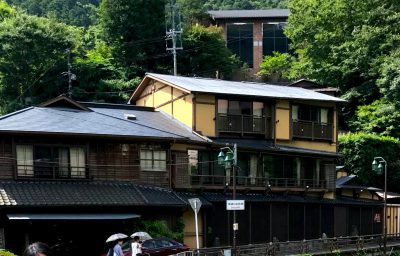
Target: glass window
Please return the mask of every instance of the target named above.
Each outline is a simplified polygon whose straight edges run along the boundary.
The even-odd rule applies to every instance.
[[[240,107],[242,116],[243,115],[251,115],[252,113],[252,102],[240,102]]]
[[[248,64],[251,69],[253,66],[253,24],[243,23],[238,24],[227,24],[227,47],[235,54],[244,62]]]
[[[140,151],[140,162],[141,168],[142,170],[161,171],[166,171],[166,163],[167,155],[165,150],[149,150],[143,149],[141,150]]]
[[[52,163],[53,159],[52,154],[52,148],[49,146],[35,146],[34,149],[34,164],[35,176],[40,177],[45,177],[49,178],[53,177],[53,168]]]
[[[228,112],[228,100],[219,99],[218,102],[218,113],[221,114],[227,114]]]
[[[275,51],[283,53],[285,53],[289,51],[289,42],[287,38],[284,34],[284,28],[287,24],[283,22],[283,23],[272,22],[270,23],[264,23],[263,26],[263,55],[271,55]]]
[[[20,176],[32,176],[34,175],[33,160],[33,146],[31,145],[18,145],[16,146],[17,164],[17,175]]]
[[[262,116],[263,114],[264,104],[261,102],[253,102],[253,115],[256,116]]]
[[[329,109],[325,108],[321,108],[313,106],[300,105],[300,106],[296,105],[292,105],[292,119],[295,120],[309,121],[323,123],[329,123],[330,119],[329,114]]]
[[[299,106],[295,105],[293,105],[292,108],[292,119],[294,120],[298,120],[298,112]]]
[[[85,162],[86,164],[85,156],[85,152],[83,148],[79,147],[71,147],[70,150],[70,157],[71,173],[71,177],[78,178],[84,178],[86,173],[85,168]]]
[[[28,176],[32,176],[46,178],[86,178],[86,162],[85,151],[83,147],[65,147],[24,145],[16,145],[17,163],[17,174],[19,177]]]
[[[69,152],[68,148],[58,148],[58,160],[57,158],[55,159],[58,163],[59,167],[59,171],[58,175],[61,177],[68,177],[69,175]]]
[[[328,111],[329,113],[328,109],[324,108],[321,108],[320,118],[320,122],[323,123],[328,123]]]
[[[241,110],[240,103],[239,101],[229,101],[229,105],[228,112],[230,115],[239,115],[241,114]]]
[[[191,174],[198,174],[198,151],[196,150],[188,150],[189,167],[190,173]]]

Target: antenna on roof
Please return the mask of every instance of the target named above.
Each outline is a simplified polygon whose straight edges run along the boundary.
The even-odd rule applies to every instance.
[[[179,7],[173,0],[169,0],[171,1],[166,5],[165,10],[166,37],[166,50],[173,52],[174,70],[174,76],[178,75],[177,74],[177,60],[176,58],[177,50],[183,50],[182,44],[181,35],[183,31],[182,29],[180,15]]]

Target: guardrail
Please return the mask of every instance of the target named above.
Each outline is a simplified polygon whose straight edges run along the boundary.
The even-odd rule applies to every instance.
[[[265,243],[261,244],[254,244],[237,246],[235,256],[242,256],[285,255],[326,255],[333,254],[337,255],[346,254],[353,254],[358,252],[369,253],[382,253],[384,248],[384,239],[382,234],[373,235],[344,237],[324,238],[309,240]],[[222,256],[233,255],[232,251],[232,247],[211,247],[209,248],[202,248],[191,251],[176,254],[176,256]],[[400,247],[400,234],[389,234],[386,239],[387,252],[394,250],[396,247]]]

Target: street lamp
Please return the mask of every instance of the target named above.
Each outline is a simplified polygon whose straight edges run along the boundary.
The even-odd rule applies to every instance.
[[[381,157],[374,157],[374,159],[372,163],[372,170],[381,174],[383,170],[383,165],[381,164],[384,164],[384,204],[383,223],[383,235],[384,251],[384,255],[386,255],[387,232],[387,222],[386,218],[387,212],[387,162]]]
[[[232,198],[234,201],[236,198],[236,178],[237,156],[237,147],[236,142],[233,147],[233,151],[230,147],[226,147],[220,148],[220,152],[218,155],[218,164],[223,166],[227,169],[232,168],[233,187]],[[236,232],[238,228],[238,224],[236,222],[236,210],[233,210],[233,236],[232,251],[232,255],[235,256],[236,254]],[[226,154],[224,152],[225,150]]]

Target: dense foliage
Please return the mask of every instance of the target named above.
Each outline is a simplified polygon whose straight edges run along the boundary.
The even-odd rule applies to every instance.
[[[290,55],[286,53],[273,52],[273,56],[265,56],[260,66],[260,70],[257,75],[261,77],[264,81],[265,80],[273,82],[276,82],[282,79],[290,77],[289,76],[289,71],[291,67],[292,62],[291,64],[292,59]]]
[[[326,86],[332,86],[340,88],[344,98],[349,102],[343,113],[347,120],[352,118],[358,105],[370,104],[381,96],[378,86],[378,79],[385,81],[385,73],[382,73],[383,63],[386,59],[386,74],[393,75],[393,70],[388,67],[390,61],[397,58],[394,52],[399,44],[399,27],[392,25],[400,22],[400,2],[385,0],[358,1],[354,0],[331,0],[327,1],[315,0],[290,0],[289,5],[291,13],[286,33],[290,38],[294,49],[299,57],[291,72],[297,74],[297,76],[312,79]],[[388,83],[384,83],[388,88]]]
[[[391,137],[381,136],[363,133],[350,133],[339,136],[340,151],[344,156],[344,162],[346,169],[359,176],[365,185],[383,187],[383,181],[382,174],[378,174],[372,171],[372,164],[374,156],[381,156],[388,162],[387,170],[389,179],[388,180],[388,191],[393,191],[400,192],[400,190],[397,184],[400,182],[400,157],[398,153],[400,149],[400,141]]]
[[[64,79],[61,76],[62,69],[66,64],[67,49],[73,49],[77,46],[75,43],[80,31],[76,29],[65,26],[52,20],[24,14],[16,13],[6,18],[0,24],[0,112],[7,112],[24,105],[27,100],[31,103],[36,103],[57,95],[58,87],[63,85],[59,82]]]
[[[223,78],[228,78],[232,75],[234,71],[239,69],[240,65],[239,61],[225,45],[225,42],[223,38],[221,29],[217,27],[205,27],[198,25],[196,25],[185,31],[183,37],[183,46],[184,50],[178,54],[179,62],[178,69],[180,74],[187,76],[216,77]]]
[[[9,4],[17,6],[25,10],[30,14],[45,17],[52,17],[58,20],[67,24],[78,26],[87,26],[91,25],[95,23],[97,18],[96,9],[99,4],[99,0],[66,0],[62,1],[56,0],[6,0]]]
[[[340,138],[340,152],[344,154],[346,169],[362,177],[366,183],[373,185],[383,185],[374,183],[375,179],[370,167],[373,156],[382,156],[392,165],[387,167],[390,171],[391,188],[395,189],[393,181],[398,180],[399,173],[398,160],[394,155],[398,148],[398,143],[396,139],[390,139],[386,136],[400,137],[400,117],[399,112],[400,90],[400,54],[398,49],[400,28],[394,25],[400,23],[400,2],[388,0],[373,0],[369,1],[347,0],[290,0],[288,5],[290,9],[289,23],[285,32],[291,40],[293,50],[296,54],[296,59],[291,65],[289,76],[293,78],[308,78],[326,86],[332,86],[340,89],[343,97],[349,102],[341,109],[342,118],[342,129],[348,129],[356,134],[348,134]]]
[[[100,7],[100,24],[103,31],[103,39],[111,48],[113,57],[116,64],[122,66],[127,69],[127,77],[132,78],[135,76],[142,76],[146,72],[153,72],[159,70],[163,58],[158,57],[165,55],[165,37],[164,14],[165,4],[164,0],[102,0]]]
[[[155,237],[168,237],[177,241],[182,242],[183,242],[184,232],[184,222],[182,217],[177,220],[175,227],[172,229],[168,226],[166,221],[162,220],[140,220],[135,226],[136,229],[141,230],[146,230],[146,232],[148,232],[150,236]]]

